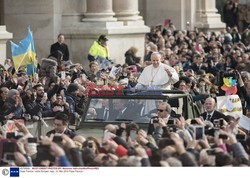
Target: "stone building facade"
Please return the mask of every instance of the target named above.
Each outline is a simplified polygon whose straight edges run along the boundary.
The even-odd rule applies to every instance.
[[[222,23],[215,7],[215,0],[39,0],[0,0],[0,21],[2,25],[0,28],[0,58],[2,62],[6,55],[6,40],[13,38],[14,43],[20,41],[25,35],[27,31],[27,26],[30,25],[34,34],[35,46],[37,54],[39,58],[48,56],[50,45],[56,41],[59,33],[65,34],[65,41],[68,45],[70,50],[70,58],[75,62],[79,62],[85,64],[89,63],[86,58],[90,45],[97,39],[100,34],[106,34],[109,39],[108,45],[110,49],[110,56],[116,63],[124,63],[124,52],[132,46],[138,47],[139,51],[138,55],[143,56],[144,50],[144,35],[150,30],[148,26],[159,24],[163,24],[166,18],[171,19],[178,29],[185,29],[188,21],[190,24],[190,28],[198,27],[204,30],[218,30],[226,26]],[[7,57],[10,57],[10,44],[7,42]]]

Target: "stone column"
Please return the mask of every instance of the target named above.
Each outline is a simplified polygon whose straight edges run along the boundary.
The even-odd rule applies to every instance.
[[[197,0],[197,6],[196,13],[197,11],[196,20],[196,27],[204,31],[213,31],[217,32],[225,28],[225,24],[221,22],[221,17],[219,13],[218,15],[218,11],[216,8],[215,0]]]
[[[106,21],[104,22],[111,21],[117,21],[117,19],[113,17],[115,14],[112,9],[112,0],[87,0],[87,11],[84,15],[85,18],[84,18],[81,20],[85,22],[98,21]]]
[[[87,59],[88,53],[90,48],[94,41],[96,41],[101,34],[105,34],[109,40],[107,43],[110,53],[110,59],[115,63],[124,64],[124,54],[131,46],[135,46],[139,49],[138,56],[144,56],[145,33],[149,33],[149,28],[144,25],[144,21],[138,16],[138,0],[126,0],[120,1],[121,3],[118,9],[119,12],[124,12],[124,16],[116,16],[112,9],[116,9],[115,7],[113,8],[114,0],[86,0],[86,13],[83,13],[84,17],[80,22],[76,22],[69,26],[64,26],[61,31],[65,36],[71,50],[70,53],[74,62],[81,62],[84,66],[88,66],[89,61]],[[119,17],[130,17],[125,19],[129,21],[118,20]]]
[[[202,0],[201,3],[201,8],[202,12],[204,12],[208,14],[210,13],[211,14],[216,14],[218,11],[216,8],[215,0]]]
[[[146,19],[146,24],[150,26],[154,26],[158,24],[160,24],[164,25],[165,19],[171,19],[175,26],[178,30],[184,30],[186,26],[186,21],[192,22],[188,19],[185,19],[187,15],[188,12],[184,12],[187,7],[185,2],[189,0],[145,0],[146,5],[144,5],[146,9],[146,11],[144,19]]]
[[[12,33],[10,33],[6,31],[6,27],[4,26],[0,26],[0,64],[3,64],[5,59],[6,59],[6,44],[7,40],[12,39],[13,36]]]
[[[113,7],[115,14],[115,18],[116,16],[119,21],[133,21],[142,20],[142,18],[141,16],[137,16],[139,15],[138,6],[138,0],[113,0]]]
[[[73,26],[76,22],[81,22],[82,20],[83,15],[86,11],[86,0],[60,0],[60,1],[62,5],[62,26],[66,27],[70,26],[69,27]]]
[[[196,15],[196,0],[185,0],[185,15],[184,26],[186,30],[190,30],[194,29],[195,24],[196,20],[195,21]],[[189,25],[187,25],[187,22],[189,22]]]

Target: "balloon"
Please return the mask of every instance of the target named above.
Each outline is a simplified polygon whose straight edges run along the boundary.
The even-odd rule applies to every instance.
[[[229,77],[229,83],[232,87],[233,86],[232,83],[233,83],[232,80],[233,80],[232,77]]]
[[[221,86],[221,89],[224,91],[226,91],[230,89],[230,87],[229,87],[224,84],[225,85]]]
[[[233,87],[230,88],[230,89],[226,91],[225,96],[231,95],[233,91]]]
[[[228,87],[231,87],[230,83],[229,78],[223,78],[223,80],[224,84]]]
[[[237,86],[234,86],[233,89],[232,94],[236,94],[237,92]]]
[[[238,87],[234,86],[232,87],[226,91],[225,97],[226,96],[233,94],[236,94],[237,92],[237,88]]]
[[[237,80],[235,79],[233,80],[232,81],[232,86],[236,86],[237,84]]]

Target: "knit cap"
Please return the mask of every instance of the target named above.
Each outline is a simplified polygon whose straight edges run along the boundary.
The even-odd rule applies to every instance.
[[[13,96],[20,93],[19,92],[19,91],[15,89],[10,89],[12,90],[9,90],[7,97],[7,98],[11,98]]]

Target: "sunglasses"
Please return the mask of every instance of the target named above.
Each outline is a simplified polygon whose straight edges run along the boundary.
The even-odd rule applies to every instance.
[[[160,112],[162,112],[166,110],[158,109],[156,110]]]

